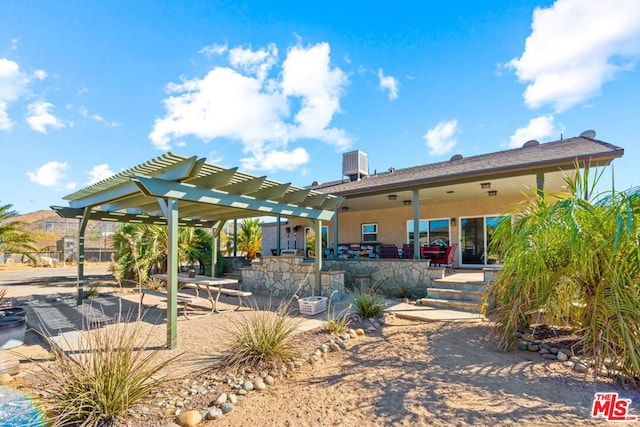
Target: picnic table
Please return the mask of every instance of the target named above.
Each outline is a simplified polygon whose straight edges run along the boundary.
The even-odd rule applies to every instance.
[[[238,281],[234,279],[224,278],[218,278],[196,275],[193,278],[183,274],[178,274],[178,289],[191,289],[195,290],[195,299],[200,298],[200,292],[206,292],[206,299],[208,299],[211,305],[211,311],[207,314],[227,312],[233,310],[218,310],[218,302],[221,295],[234,296],[238,298],[238,305],[234,310],[236,311],[240,309],[243,303],[242,298],[252,296],[251,292],[244,291],[236,289],[238,285]],[[185,298],[185,294],[179,293],[178,300],[185,303],[185,307],[184,311],[185,317],[189,318],[187,311],[187,305],[196,301]],[[154,274],[149,277],[166,282],[167,278],[167,274]],[[151,292],[143,289],[143,293],[150,293],[157,294],[158,291]]]

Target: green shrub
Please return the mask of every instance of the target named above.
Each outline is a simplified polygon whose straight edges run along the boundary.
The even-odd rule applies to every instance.
[[[405,284],[399,284],[396,289],[397,295],[400,298],[412,298],[413,294],[412,289]]]
[[[281,366],[290,358],[299,356],[300,352],[292,339],[300,320],[289,317],[289,312],[285,305],[281,305],[277,310],[273,311],[268,307],[263,311],[255,309],[242,318],[232,322],[231,326],[227,330],[228,350],[223,354],[222,363],[223,367],[238,369],[246,367],[253,367],[257,368]]]
[[[373,291],[365,292],[357,290],[353,293],[354,299],[353,303],[358,315],[364,318],[368,318],[381,316],[384,311],[384,304],[380,295]]]
[[[82,332],[79,344],[80,351],[67,353],[54,343],[50,342],[56,362],[50,367],[46,367],[45,371],[51,385],[47,388],[50,393],[49,401],[52,406],[55,425],[70,425],[95,426],[114,425],[126,417],[128,411],[165,378],[159,376],[160,370],[164,368],[178,356],[160,360],[158,356],[161,349],[157,348],[144,352],[140,349],[148,348],[149,336],[144,337],[141,333],[141,324],[137,322],[121,322],[111,326]]]

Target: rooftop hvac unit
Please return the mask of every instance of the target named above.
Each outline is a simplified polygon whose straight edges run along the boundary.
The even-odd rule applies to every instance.
[[[368,159],[367,154],[358,150],[353,151],[349,152],[343,154],[343,175],[350,177],[352,181],[360,179],[364,176],[368,175]]]

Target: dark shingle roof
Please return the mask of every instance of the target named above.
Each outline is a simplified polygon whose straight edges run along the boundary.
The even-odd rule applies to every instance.
[[[329,182],[313,186],[313,190],[339,195],[360,194],[396,188],[418,187],[422,185],[441,185],[462,179],[470,179],[500,174],[510,173],[514,175],[530,173],[532,169],[547,169],[571,166],[576,160],[582,161],[589,160],[607,164],[612,160],[623,155],[625,151],[620,147],[587,137],[575,137],[567,139],[521,148],[507,150],[465,158],[411,167],[372,175],[357,181],[344,180]]]

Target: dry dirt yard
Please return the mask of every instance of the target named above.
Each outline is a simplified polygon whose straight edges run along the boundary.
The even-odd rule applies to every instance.
[[[243,425],[316,426],[515,425],[602,425],[606,421],[589,416],[595,391],[617,391],[621,397],[633,399],[629,414],[640,415],[640,392],[606,381],[595,384],[559,363],[544,360],[536,353],[522,351],[511,353],[498,351],[489,336],[491,323],[423,323],[389,317],[376,331],[349,341],[347,350],[329,353],[321,362],[298,369],[288,378],[279,380],[262,392],[251,392],[227,414],[216,420],[204,421],[199,425],[238,426]],[[226,322],[247,314],[243,311],[178,322],[179,351],[186,352],[178,366],[187,380],[200,383],[213,373],[194,369],[204,365],[190,361],[212,355],[211,360],[221,351],[222,331],[217,322]],[[29,353],[42,359],[46,352],[37,342],[15,349],[22,355],[24,372],[11,387],[31,385],[47,387],[38,383],[37,370],[25,359]],[[175,418],[156,406],[157,398],[151,397],[143,405],[147,414],[128,423],[133,426],[162,426],[170,424]],[[330,336],[323,332],[316,330],[300,334],[296,337],[308,355]],[[197,396],[185,403],[183,410],[205,410],[223,389],[219,387],[218,391]],[[168,394],[179,392],[186,380],[180,378],[159,389]],[[167,329],[162,323],[149,325],[160,344]]]

